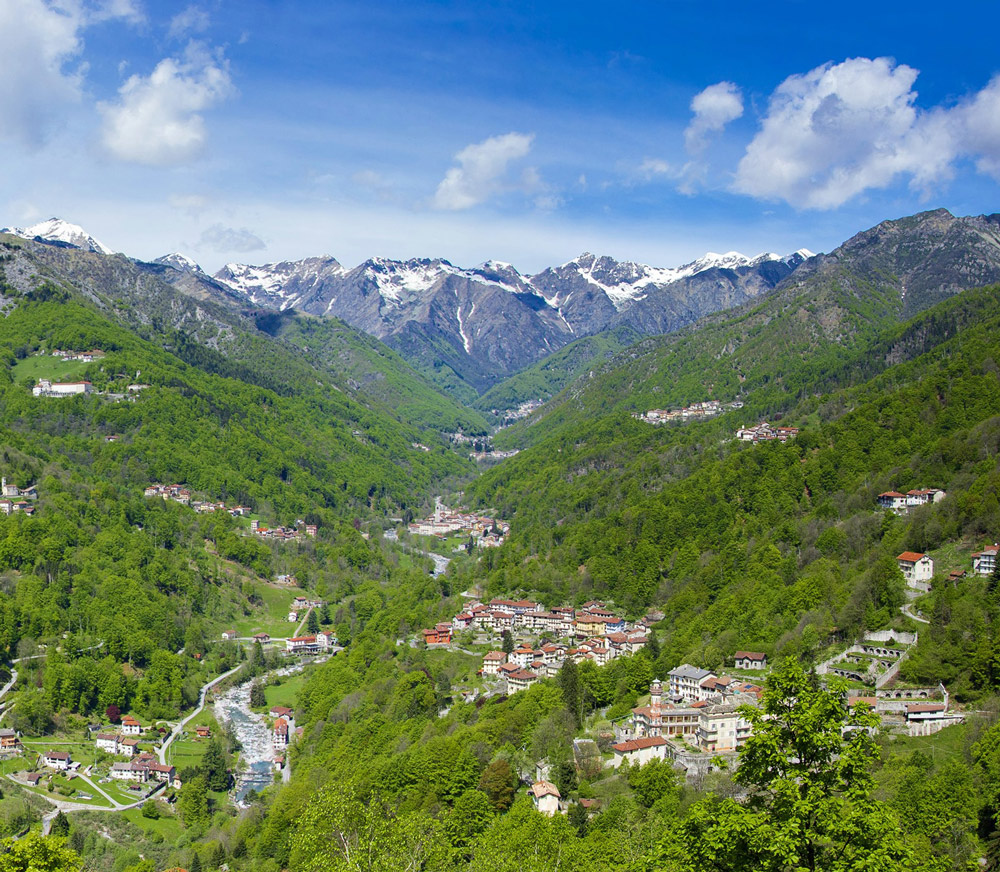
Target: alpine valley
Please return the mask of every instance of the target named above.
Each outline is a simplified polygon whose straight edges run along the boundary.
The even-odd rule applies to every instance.
[[[230,264],[211,276],[180,252],[146,262],[112,251],[84,229],[59,219],[0,233],[0,837],[0,868],[156,872],[169,869],[643,872],[647,870],[998,870],[1000,853],[1000,215],[957,217],[942,208],[877,224],[825,254],[708,254],[684,266],[650,266],[587,254],[528,276],[498,260],[463,268],[440,259],[370,260],[349,268],[328,255],[265,265]]]

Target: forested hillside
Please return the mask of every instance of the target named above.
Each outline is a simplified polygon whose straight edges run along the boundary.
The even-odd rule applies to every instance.
[[[487,473],[470,488],[475,498],[513,520],[513,543],[483,559],[491,591],[536,591],[549,600],[608,597],[636,612],[654,604],[665,609],[671,660],[695,657],[707,664],[719,663],[739,647],[797,651],[818,645],[835,627],[848,632],[889,622],[902,600],[901,581],[892,559],[902,549],[933,550],[952,540],[970,550],[1000,527],[996,492],[1000,479],[995,453],[1000,432],[996,343],[998,287],[967,293],[902,326],[876,335],[852,354],[843,351],[836,366],[791,369],[785,381],[795,383],[781,419],[804,429],[790,442],[749,445],[734,440],[735,429],[751,418],[753,405],[709,421],[656,427],[619,412],[560,432]],[[988,607],[974,618],[991,632],[956,631],[936,657],[944,657],[967,693],[987,692],[997,679],[996,667],[973,666],[969,645],[952,649],[955,638],[975,636],[978,659],[995,660],[996,614]],[[938,486],[952,494],[943,504],[905,520],[876,513],[875,496],[883,490]],[[941,596],[982,602],[979,582],[968,582],[960,591],[942,592]],[[959,609],[954,620],[973,619]]]
[[[972,575],[970,557],[1000,531],[1000,285],[957,294],[909,319],[891,284],[826,277],[692,332],[636,345],[575,386],[518,436],[533,444],[477,478],[470,462],[429,435],[425,422],[475,431],[483,419],[440,398],[396,357],[338,325],[295,316],[267,316],[253,327],[206,308],[200,331],[185,327],[201,304],[166,293],[157,303],[178,322],[144,320],[138,302],[109,306],[102,294],[28,265],[11,249],[0,324],[0,462],[6,482],[31,496],[0,519],[0,649],[13,683],[1,717],[35,750],[92,745],[88,726],[128,711],[168,734],[210,681],[242,665],[259,716],[278,707],[296,724],[281,785],[259,785],[238,808],[228,794],[237,739],[213,721],[217,744],[188,743],[177,758],[183,786],[149,810],[74,811],[65,831],[89,870],[156,872],[175,866],[238,870],[585,870],[850,868],[951,870],[998,863],[1000,630],[1000,577]],[[651,683],[685,661],[722,672],[738,649],[766,652],[773,664],[739,771],[721,767],[687,780],[665,761],[607,767],[615,725],[645,699]],[[547,608],[599,599],[634,618],[658,610],[643,650],[605,663],[567,659],[559,672],[509,696],[483,680],[483,653],[513,640],[464,632],[446,647],[427,647],[420,629],[447,621],[476,595],[537,597]],[[821,686],[809,669],[865,630],[920,631],[899,675],[909,685],[944,687],[967,721],[924,741],[877,731],[870,710],[847,706],[847,685]],[[464,488],[467,500],[512,525],[501,548],[423,540],[401,523]],[[711,397],[741,398],[744,405],[713,418],[652,425],[631,412]],[[36,826],[46,801],[20,781],[0,798],[0,833]],[[321,629],[337,639],[327,660],[292,675],[280,669],[278,650]],[[910,610],[896,555],[905,549],[934,555],[935,580]],[[899,515],[877,509],[878,493],[931,487],[948,492],[943,501]],[[788,442],[739,443],[734,431],[765,416],[800,430]],[[566,814],[540,815],[523,788],[540,777],[539,762],[566,802]],[[61,372],[91,384],[90,394],[35,397],[32,386]],[[192,505],[142,493],[153,482],[184,485]],[[322,601],[287,621],[294,596]],[[61,362],[59,350],[104,352],[89,360]],[[291,530],[288,539],[262,537],[252,524]],[[279,645],[264,656],[258,637],[277,634]],[[425,549],[451,565],[434,576]],[[242,509],[196,512],[195,500]],[[568,351],[558,366],[564,373],[583,364]],[[578,738],[598,749],[596,765],[579,750]],[[539,371],[526,384],[557,384]]]

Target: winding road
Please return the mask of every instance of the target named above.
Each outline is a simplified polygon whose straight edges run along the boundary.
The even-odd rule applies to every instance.
[[[167,738],[156,752],[162,765],[166,763],[165,756],[168,748],[182,731],[185,726],[203,710],[208,691],[213,687],[240,670],[244,664],[243,663],[224,673],[202,686],[199,695],[198,705],[190,714],[175,725]]]

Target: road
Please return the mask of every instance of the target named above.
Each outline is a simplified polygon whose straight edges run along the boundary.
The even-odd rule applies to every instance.
[[[245,664],[241,664],[215,678],[201,687],[199,695],[199,702],[194,711],[174,726],[170,734],[157,751],[161,765],[166,763],[165,755],[169,747],[187,724],[201,712],[204,707],[207,694],[210,689],[225,679],[231,676],[240,670]]]
[[[917,622],[925,624],[930,624],[931,622],[924,618],[918,616],[913,612],[911,603],[906,603],[900,607],[901,612],[908,617]]]

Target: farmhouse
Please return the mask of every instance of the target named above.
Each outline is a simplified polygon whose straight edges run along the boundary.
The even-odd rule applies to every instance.
[[[54,751],[47,751],[43,757],[43,762],[46,767],[59,770],[67,770],[71,767],[72,763],[70,754],[66,752]]]

